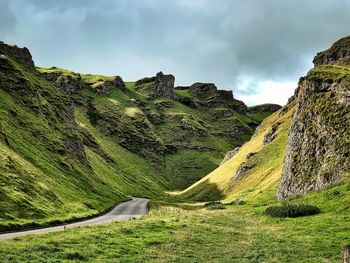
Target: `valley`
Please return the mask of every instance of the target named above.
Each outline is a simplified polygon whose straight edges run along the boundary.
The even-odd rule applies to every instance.
[[[295,92],[286,105],[266,104],[249,107],[234,97],[232,91],[220,90],[212,83],[195,83],[189,86],[175,86],[175,76],[161,73],[132,82],[125,81],[119,76],[104,76],[79,73],[56,67],[36,67],[28,49],[0,43],[0,232],[57,225],[101,214],[134,196],[150,199],[148,214],[136,220],[70,229],[55,233],[22,237],[0,242],[0,262],[250,262],[340,262],[342,249],[350,243],[350,165],[349,161],[350,93],[350,36],[337,41],[328,49],[316,55],[313,68],[300,80]],[[281,217],[266,212],[271,208],[284,209],[290,214]],[[312,214],[303,207],[316,208]]]

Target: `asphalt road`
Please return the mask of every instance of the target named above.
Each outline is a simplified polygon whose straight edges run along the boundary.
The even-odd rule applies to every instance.
[[[150,199],[143,198],[139,198],[133,197],[130,201],[122,203],[117,206],[107,214],[90,219],[68,224],[64,225],[57,226],[31,230],[0,234],[0,240],[6,240],[15,238],[21,236],[36,234],[40,234],[52,232],[64,231],[65,229],[86,226],[100,224],[105,224],[117,221],[124,221],[129,220],[135,218],[139,218],[147,213],[147,205]]]

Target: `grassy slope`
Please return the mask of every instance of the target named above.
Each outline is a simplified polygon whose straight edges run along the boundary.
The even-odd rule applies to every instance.
[[[238,197],[252,197],[258,195],[263,195],[265,191],[271,191],[271,187],[275,190],[280,177],[287,138],[287,131],[290,124],[293,109],[291,109],[281,117],[278,116],[280,111],[273,114],[263,121],[249,142],[245,143],[236,155],[205,177],[182,192],[181,196],[186,199],[189,198],[195,200],[202,200],[225,199],[225,202],[229,202]],[[240,164],[245,161],[246,157],[250,153],[257,153],[252,159],[251,163],[255,165],[242,179],[236,182],[232,180]],[[272,123],[280,122],[281,124],[278,129],[276,138],[270,143],[264,146],[263,141],[265,134],[271,129]]]
[[[167,205],[159,206],[154,206],[149,215],[145,219],[101,226],[72,229],[63,232],[47,234],[40,236],[24,237],[1,243],[0,254],[1,262],[37,262],[39,259],[46,262],[55,262],[59,261],[72,262],[79,260],[86,262],[233,262],[340,262],[342,248],[350,242],[350,230],[349,226],[350,214],[350,180],[344,184],[294,200],[293,202],[314,204],[319,206],[322,212],[318,215],[299,218],[276,219],[263,214],[266,204],[258,202],[248,203],[242,206],[228,205],[226,210],[207,210],[201,207],[187,208]],[[272,205],[277,203],[274,195],[270,195]]]
[[[91,92],[87,86],[80,95],[68,96],[50,82],[46,81],[38,72],[30,70],[18,61],[8,56],[2,62],[0,100],[0,231],[28,226],[44,225],[94,215],[127,198],[128,195],[159,197],[166,188],[174,189],[186,187],[205,175],[217,166],[226,152],[249,138],[253,131],[247,124],[253,122],[253,118],[235,112],[231,118],[214,118],[213,113],[223,108],[196,110],[171,99],[173,107],[161,109],[165,122],[153,125],[145,117],[147,112],[160,112],[158,104],[169,100],[165,99],[149,101],[146,94],[135,91],[133,82],[126,82],[127,92],[115,89],[108,95],[101,95]],[[176,144],[181,150],[168,154],[154,162],[144,158],[137,152],[132,152],[121,146],[113,136],[108,136],[109,126],[92,124],[87,113],[86,103],[88,99],[105,115],[107,120],[113,119],[128,136],[134,136],[134,131],[143,140],[142,136],[154,138],[165,144]],[[93,145],[84,143],[87,164],[83,156],[71,156],[68,152],[66,142],[71,139],[80,140],[86,135]],[[250,131],[236,138],[224,138],[217,131],[225,132],[236,119]],[[76,127],[70,127],[61,115],[71,104],[73,99],[76,103],[75,114]],[[110,82],[114,77],[80,74],[85,84],[91,85],[105,80]],[[60,68],[40,69],[45,72],[59,72],[78,79],[78,74]],[[184,130],[179,124],[181,119],[196,131]],[[198,135],[197,131],[203,129],[209,136]],[[143,106],[136,105],[131,99],[136,99],[142,102]],[[145,151],[145,155],[151,155],[153,151]]]
[[[4,90],[0,90],[0,118],[1,122],[0,151],[0,230],[11,229],[23,226],[44,225],[50,223],[88,216],[99,213],[119,202],[126,199],[128,195],[158,195],[162,192],[161,179],[155,180],[156,171],[143,159],[127,151],[111,140],[104,137],[91,128],[81,112],[76,112],[79,122],[94,134],[98,140],[103,151],[108,153],[116,164],[107,164],[104,159],[86,146],[85,150],[92,169],[67,154],[65,148],[64,141],[72,135],[79,136],[77,131],[66,124],[59,115],[69,102],[68,98],[52,84],[44,80],[39,74],[29,70],[17,61],[8,58],[10,68],[7,77],[14,77],[13,82],[7,81]],[[23,97],[18,96],[15,91],[19,87],[23,88],[34,94],[24,97],[30,101],[22,101]],[[18,87],[18,77],[24,80]]]
[[[175,100],[164,98],[149,100],[147,92],[139,89],[135,89],[133,82],[126,82],[127,92],[114,89],[107,95],[99,95],[92,92],[86,87],[83,92],[83,99],[91,98],[98,111],[108,119],[121,120],[115,122],[120,126],[117,133],[125,133],[128,137],[130,133],[134,136],[145,142],[143,145],[135,144],[134,148],[138,150],[137,154],[144,156],[157,158],[157,154],[153,150],[148,152],[145,146],[149,138],[159,140],[159,144],[176,146],[178,151],[167,154],[155,162],[156,168],[167,183],[168,189],[184,189],[204,176],[217,167],[226,152],[248,140],[254,131],[250,124],[262,121],[262,117],[271,114],[266,112],[249,115],[243,115],[233,111],[232,117],[215,117],[215,112],[228,109],[223,106],[211,108],[194,109]],[[228,132],[235,121],[237,121],[246,128],[246,133],[234,138],[228,138],[222,134]],[[92,86],[102,80],[110,81],[113,77],[81,74],[83,81],[87,84]],[[62,69],[56,68],[39,68],[40,72],[58,72],[73,76],[78,74]],[[162,116],[163,121],[156,124],[149,123],[145,116],[150,113]],[[175,95],[179,97],[188,97],[193,99],[187,90],[175,90]],[[111,128],[105,123],[99,127],[107,133]],[[171,107],[161,107],[160,105],[167,102],[172,103]],[[184,122],[194,129],[185,129],[182,124]],[[130,149],[134,142],[128,141]],[[141,125],[148,128],[140,129]],[[208,135],[202,135],[203,130]],[[133,100],[137,99],[138,103]]]

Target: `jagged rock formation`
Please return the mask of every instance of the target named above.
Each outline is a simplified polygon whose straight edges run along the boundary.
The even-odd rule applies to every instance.
[[[158,72],[155,77],[145,78],[139,80],[135,82],[135,86],[136,86],[138,90],[145,90],[146,93],[153,99],[164,97],[174,99],[175,97],[173,92],[175,80],[175,78],[172,74],[166,75],[161,72]]]
[[[215,84],[211,83],[196,83],[191,86],[190,86],[189,90],[192,95],[200,100],[204,101],[204,105],[202,106],[210,107],[214,107],[219,106],[224,104],[224,100],[220,94]]]
[[[339,40],[335,43],[332,46],[332,47],[325,51],[321,52],[319,52],[316,56],[313,61],[314,65],[316,66],[328,64],[349,65],[350,63],[350,38],[349,36]]]
[[[243,177],[245,176],[245,174],[253,168],[254,168],[255,164],[251,162],[251,161],[253,157],[256,153],[255,152],[251,152],[246,156],[246,160],[240,164],[233,179],[234,180],[238,180]]]
[[[2,56],[6,56],[7,55],[12,57],[18,60],[27,66],[32,69],[35,69],[35,67],[34,63],[32,59],[31,53],[29,51],[27,47],[20,48],[15,45],[13,46],[8,45],[0,41],[0,53]]]
[[[278,129],[281,124],[280,122],[277,122],[273,124],[271,128],[268,132],[268,133],[265,134],[263,142],[265,145],[271,142],[275,139],[276,135],[276,133]]]
[[[310,71],[306,77],[300,79],[299,85],[295,95],[296,107],[291,126],[289,130],[289,136],[281,183],[278,193],[278,199],[284,199],[322,189],[340,182],[350,171],[349,157],[350,153],[349,133],[350,121],[349,113],[350,99],[350,62],[349,58],[350,42],[350,36],[337,41],[330,49],[318,54],[314,60],[315,68]]]

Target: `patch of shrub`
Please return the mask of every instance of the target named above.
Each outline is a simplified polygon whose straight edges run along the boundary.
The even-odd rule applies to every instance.
[[[273,206],[269,207],[265,210],[265,214],[269,215],[273,217],[298,217],[312,215],[320,213],[320,209],[318,207],[310,205],[302,204],[284,204],[281,206]]]
[[[214,210],[225,209],[225,206],[219,201],[211,201],[206,203],[205,202],[204,207],[205,207],[209,210]]]
[[[70,252],[72,253],[68,253],[66,256],[67,259],[72,260],[82,260],[85,258],[78,252]]]

